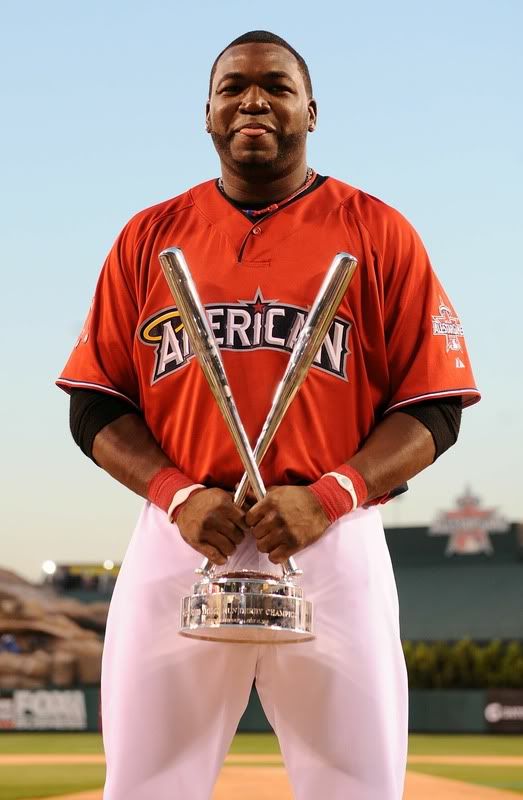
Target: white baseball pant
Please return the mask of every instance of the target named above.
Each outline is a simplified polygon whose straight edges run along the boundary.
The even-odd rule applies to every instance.
[[[375,508],[350,513],[331,526],[322,539],[297,555],[304,595],[314,603],[315,640],[301,644],[267,645],[212,643],[178,636],[180,599],[189,592],[202,557],[183,541],[176,526],[169,523],[165,513],[146,503],[130,542],[112,599],[105,642],[102,672],[102,711],[107,770],[104,800],[208,800],[255,681],[262,705],[278,737],[296,800],[401,800],[407,755],[408,697],[405,664],[400,641],[397,592],[380,516]],[[280,572],[257,549],[248,535],[227,563],[230,568]]]

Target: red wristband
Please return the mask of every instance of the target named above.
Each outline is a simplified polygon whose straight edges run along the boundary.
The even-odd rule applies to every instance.
[[[386,494],[382,495],[371,500],[365,503],[365,506],[368,507],[384,504],[388,502],[389,500],[394,499],[388,491]]]
[[[182,473],[180,470],[173,466],[160,469],[150,480],[147,487],[147,497],[150,502],[168,513],[175,494],[181,490],[195,485],[195,482]],[[182,504],[176,508],[173,519],[181,508]]]
[[[344,463],[334,470],[335,475],[328,473],[322,476],[319,480],[307,487],[314,495],[322,507],[331,524],[345,514],[364,504],[368,494],[367,487],[363,478],[357,470]],[[345,483],[344,478],[349,480]]]

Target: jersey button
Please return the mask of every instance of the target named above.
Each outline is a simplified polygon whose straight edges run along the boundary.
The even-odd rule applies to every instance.
[[[252,230],[252,234],[255,235],[260,235],[262,232],[262,230],[260,226],[255,226]]]

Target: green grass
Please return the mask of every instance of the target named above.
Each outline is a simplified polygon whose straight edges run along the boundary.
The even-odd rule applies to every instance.
[[[95,764],[76,764],[67,766],[56,765],[0,766],[0,800],[26,800],[98,788],[104,784],[104,766]],[[411,735],[409,743],[409,754],[414,755],[484,755],[499,756],[523,755],[523,736],[441,735]],[[10,733],[0,732],[0,754],[92,754],[103,753],[101,736],[97,734]],[[508,790],[523,794],[523,767],[508,767],[472,765],[444,765],[419,763],[409,767],[414,771],[439,777],[445,777],[474,784]],[[274,763],[278,763],[280,750],[276,737],[271,734],[240,734],[235,737],[230,750],[231,756],[254,754],[275,755]],[[252,762],[257,768],[262,765]],[[266,766],[274,765],[272,761]]]
[[[0,754],[27,754],[31,753],[44,754],[92,754],[103,753],[102,739],[100,735],[95,733],[13,733],[1,732],[0,737]]]
[[[523,767],[467,765],[429,765],[417,764],[409,767],[410,771],[461,781],[471,784],[512,791],[523,794]]]
[[[523,736],[453,735],[429,735],[413,734],[409,741],[409,753],[413,755],[523,755]],[[51,733],[2,733],[0,735],[0,754],[31,753],[53,753],[84,754],[103,753],[102,739],[100,735],[92,733],[57,734]],[[276,736],[265,733],[244,733],[236,736],[230,750],[231,754],[278,754],[280,751]]]
[[[523,756],[523,736],[515,735],[476,735],[414,734],[409,737],[409,755],[460,755]]]
[[[245,733],[236,735],[229,751],[231,755],[242,754],[273,754],[280,755],[280,750],[278,741],[275,735],[268,733]]]
[[[92,754],[103,753],[102,737],[98,734],[80,733],[69,734],[51,733],[0,733],[0,754],[28,754],[32,753],[45,754]],[[276,737],[268,733],[239,734],[235,737],[230,750],[231,754],[279,754],[280,750]]]
[[[10,766],[2,766],[0,772],[0,800],[26,800],[26,798],[43,798],[57,795],[83,791],[103,787],[105,769],[103,765],[76,765],[67,767],[50,765],[49,766],[31,765],[30,767]]]
[[[523,736],[483,735],[426,735],[417,734],[409,736],[409,755],[434,755],[523,756]],[[523,766],[465,765],[423,764],[410,764],[409,770],[439,777],[444,777],[473,784],[512,791],[523,794]]]

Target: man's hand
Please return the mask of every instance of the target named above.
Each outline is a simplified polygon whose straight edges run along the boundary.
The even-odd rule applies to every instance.
[[[223,565],[234,551],[239,543],[243,540],[246,528],[244,520],[244,512],[236,507],[230,494],[218,488],[211,488],[192,494],[181,509],[176,520],[182,537],[186,543],[216,564]]]
[[[267,553],[271,562],[277,564],[282,562],[319,539],[330,524],[328,519],[315,497],[306,487],[292,486],[280,486],[269,489],[265,498],[254,505],[245,515],[245,522],[251,528],[256,539],[257,547],[260,552]]]

